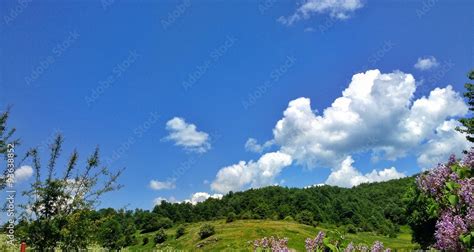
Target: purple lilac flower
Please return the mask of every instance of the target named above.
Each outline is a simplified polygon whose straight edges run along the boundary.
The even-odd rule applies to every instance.
[[[350,242],[346,248],[345,247],[344,252],[351,252],[355,251],[355,250],[354,246],[352,242]]]
[[[445,182],[449,179],[452,172],[450,168],[443,164],[439,164],[438,167],[428,172],[428,174],[419,176],[417,179],[417,183],[419,188],[426,193],[434,197],[438,200],[442,199],[443,194],[442,193],[442,189],[444,188]]]
[[[466,223],[469,227],[473,228],[474,226],[474,206],[472,206],[468,208],[467,213],[465,219],[466,219]]]
[[[469,206],[473,206],[474,204],[474,178],[468,178],[470,179],[465,179],[460,181],[460,185],[461,185],[459,192],[459,195],[462,200]]]
[[[375,242],[372,247],[371,250],[371,252],[383,252],[384,248],[383,243],[379,241],[375,241]]]
[[[467,166],[471,168],[472,170],[474,167],[474,148],[471,148],[471,149],[464,158],[462,163]]]
[[[315,242],[314,244],[314,239],[308,238],[305,241],[305,247],[307,252],[311,252],[315,250],[316,246]]]
[[[458,241],[460,235],[467,232],[467,227],[460,215],[453,215],[450,211],[446,211],[442,213],[441,218],[437,221],[435,235],[437,241],[435,245],[436,249],[449,250],[459,250],[461,249],[460,245]]]
[[[321,246],[323,244],[323,240],[325,236],[325,233],[323,231],[319,231],[319,232],[314,241],[316,245],[317,246]]]

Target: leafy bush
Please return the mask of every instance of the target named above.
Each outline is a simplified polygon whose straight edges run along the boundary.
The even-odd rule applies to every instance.
[[[163,228],[164,229],[170,228],[173,224],[173,222],[168,218],[164,217],[160,217],[155,215],[155,216],[152,217],[143,224],[143,229],[141,233],[146,233],[153,232],[155,231]]]
[[[286,216],[284,219],[284,221],[294,221],[294,218],[291,216]]]
[[[156,244],[160,244],[166,241],[167,237],[167,236],[164,229],[159,229],[159,230],[155,236],[154,241]]]
[[[227,215],[226,222],[227,223],[233,222],[236,218],[237,217],[235,213],[233,212],[231,212]]]
[[[144,245],[148,244],[149,240],[149,238],[148,237],[144,237],[143,240],[143,245]]]
[[[356,228],[353,224],[350,224],[346,226],[346,232],[349,233],[353,233],[351,234],[357,233],[357,229]]]
[[[203,224],[205,225],[201,226],[199,233],[200,238],[203,239],[204,239],[213,235],[214,233],[215,235],[215,227],[213,225],[207,224]]]
[[[296,219],[299,223],[309,225],[314,225],[314,218],[313,214],[309,211],[308,210],[304,210],[296,215]]]
[[[185,230],[184,225],[183,227],[182,225],[178,227],[176,231],[176,239],[180,237],[185,234]]]

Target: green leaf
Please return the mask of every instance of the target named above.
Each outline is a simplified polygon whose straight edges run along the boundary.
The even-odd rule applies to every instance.
[[[457,205],[459,200],[457,195],[449,195],[448,198],[448,200],[453,207]]]
[[[455,186],[455,183],[451,181],[449,182],[447,182],[445,183],[447,188],[451,191],[454,190]]]

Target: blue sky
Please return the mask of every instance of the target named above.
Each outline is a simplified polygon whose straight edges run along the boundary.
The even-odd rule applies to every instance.
[[[221,180],[215,177],[221,169],[246,161],[239,169],[272,172],[270,178],[250,172],[236,177],[252,176],[239,184],[241,189],[275,183],[299,187],[326,182],[331,173],[343,170],[357,168],[361,175],[395,166],[397,174],[411,175],[420,171],[421,146],[455,138],[427,133],[414,143],[376,137],[375,143],[353,144],[367,141],[367,134],[351,134],[346,142],[331,142],[307,138],[319,138],[312,129],[296,129],[297,141],[284,134],[301,126],[291,114],[286,119],[287,125],[279,136],[274,136],[273,130],[291,101],[303,97],[311,99],[311,109],[320,114],[334,102],[349,85],[354,74],[379,69],[376,79],[406,77],[411,74],[416,81],[400,88],[415,86],[410,102],[429,95],[431,90],[452,85],[452,92],[462,92],[468,70],[473,67],[472,14],[473,3],[468,1],[362,1],[356,6],[345,5],[347,1],[340,0],[338,5],[315,9],[290,1],[131,1],[74,1],[67,3],[60,1],[2,1],[0,5],[1,34],[0,106],[13,105],[11,121],[22,141],[21,153],[28,147],[42,145],[58,130],[66,137],[63,159],[76,147],[83,158],[98,144],[112,169],[127,167],[120,181],[125,185],[123,189],[105,196],[101,206],[151,208],[155,198],[186,200],[195,192],[225,193],[224,179],[233,179],[223,172]],[[457,108],[440,114],[433,124],[423,130],[433,133],[443,122],[461,116],[465,108],[456,103]],[[246,150],[245,144],[249,138],[275,144],[259,153]],[[189,130],[169,138],[172,128],[166,123],[175,118]],[[384,154],[390,148],[409,151],[403,155],[373,157],[383,147]],[[149,186],[152,180],[166,183],[168,189],[154,190]],[[344,155],[336,158],[322,156],[325,147]],[[317,145],[324,149],[301,156],[300,148],[312,149]],[[371,121],[363,125],[376,127],[371,131],[391,130]],[[346,127],[341,133],[357,131],[357,125]],[[267,153],[278,153],[266,160],[257,161]],[[457,152],[464,146],[458,141],[452,151]],[[441,96],[452,102],[457,102],[454,95]],[[436,155],[441,157],[450,153],[440,150]],[[28,180],[17,185],[23,188],[28,185]],[[433,99],[430,106],[445,100]],[[350,167],[348,156],[352,157],[354,167]],[[320,135],[328,140],[335,135]],[[287,22],[296,15],[296,22]],[[120,158],[111,158],[120,151]],[[303,99],[296,105],[304,107]]]

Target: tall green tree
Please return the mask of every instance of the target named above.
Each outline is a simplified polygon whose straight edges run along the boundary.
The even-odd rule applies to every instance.
[[[43,170],[40,160],[40,156],[36,148],[30,149],[24,159],[31,159],[35,174],[35,179],[32,183],[30,189],[22,194],[28,198],[27,204],[22,205],[29,220],[29,225],[26,239],[29,245],[40,251],[49,250],[59,246],[67,246],[68,250],[78,250],[85,247],[90,240],[88,234],[75,230],[78,226],[87,231],[93,223],[88,221],[80,220],[81,215],[94,208],[103,194],[111,191],[118,190],[121,186],[117,181],[122,171],[111,172],[107,167],[101,166],[99,156],[99,148],[95,149],[83,166],[78,164],[79,156],[77,151],[72,152],[63,170],[58,170],[56,165],[62,150],[63,139],[62,135],[58,135],[50,146],[50,155],[47,165]]]
[[[474,110],[474,84],[470,83],[465,83],[465,87],[467,91],[464,93],[464,97],[467,98],[469,106],[469,110],[471,113],[471,117],[469,117],[463,118],[459,120],[464,127],[457,127],[458,132],[466,133],[466,137],[468,141],[473,142],[474,142],[474,118],[472,117],[472,113]],[[474,70],[471,70],[468,75],[469,80],[474,80]]]

